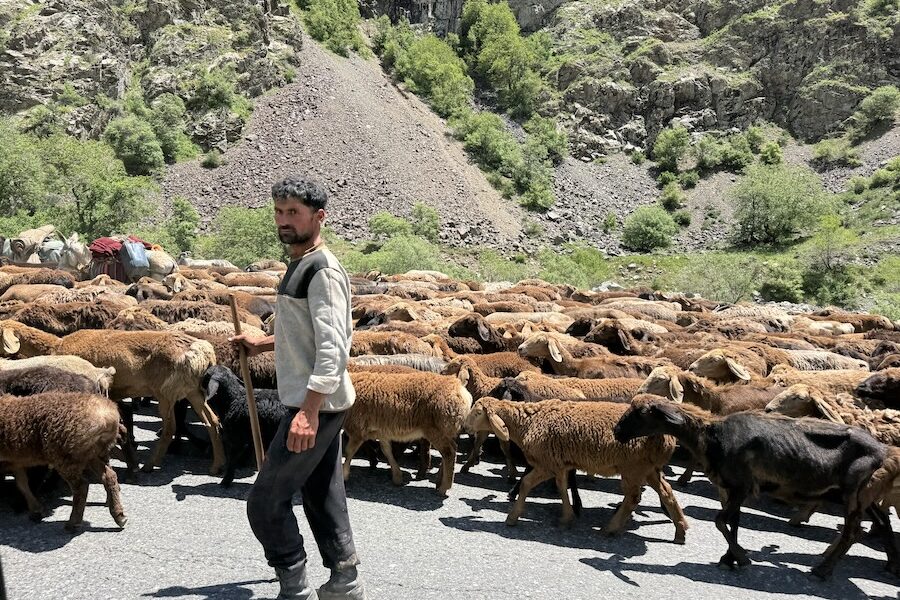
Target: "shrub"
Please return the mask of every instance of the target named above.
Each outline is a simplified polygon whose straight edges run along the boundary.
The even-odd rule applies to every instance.
[[[693,151],[697,164],[697,168],[703,171],[712,171],[718,168],[722,160],[722,146],[715,138],[708,134],[704,134],[700,139],[693,147]]]
[[[660,204],[669,212],[675,211],[683,206],[687,198],[676,181],[666,185],[659,200]]]
[[[358,5],[355,0],[309,0],[308,8],[304,14],[304,22],[311,37],[323,43],[330,50],[342,56],[347,56],[350,49],[359,52],[365,48],[365,44],[359,32],[358,28],[361,18]]]
[[[506,176],[512,176],[514,168],[523,161],[522,152],[514,137],[507,131],[501,118],[494,114],[486,112],[467,112],[450,122],[456,136],[463,141],[464,146],[478,162],[489,169],[496,169]]]
[[[804,169],[795,167],[757,165],[750,168],[746,176],[732,188],[731,196],[736,205],[735,214],[735,242],[742,244],[781,244],[792,240],[795,235],[811,228],[817,216],[825,212],[829,205],[818,177]]]
[[[640,165],[645,162],[646,158],[645,153],[639,150],[636,150],[632,152],[630,157],[633,164]]]
[[[165,227],[173,242],[177,252],[192,251],[197,241],[197,231],[200,221],[198,213],[191,203],[185,197],[177,196],[172,199],[172,208],[171,217],[165,222]]]
[[[900,107],[900,89],[894,86],[886,85],[875,89],[861,102],[857,111],[854,116],[858,127],[867,132],[880,123],[892,120]]]
[[[868,183],[869,188],[877,188],[891,186],[900,176],[900,172],[891,170],[887,168],[883,168],[875,171],[869,178]]]
[[[675,223],[682,227],[686,227],[690,226],[692,218],[690,212],[686,210],[679,210],[672,215],[673,219]]]
[[[413,227],[411,223],[405,219],[397,217],[386,211],[379,211],[370,218],[368,225],[370,231],[374,238],[379,239],[389,239],[399,235],[408,236],[413,234]]]
[[[695,188],[700,178],[698,173],[696,170],[692,170],[681,173],[678,177],[678,180],[681,186],[686,189]]]
[[[508,110],[515,115],[529,115],[533,110],[537,95],[541,87],[541,79],[532,68],[536,62],[536,58],[529,44],[515,31],[492,36],[486,40],[477,57],[476,64],[480,75],[498,91],[500,106]]]
[[[668,185],[678,181],[679,177],[676,173],[669,171],[663,171],[658,175],[657,180],[658,184],[664,187]]]
[[[755,154],[760,153],[763,145],[766,141],[762,128],[755,126],[751,126],[745,133],[745,138],[751,151]]]
[[[547,281],[555,283],[566,283],[581,288],[591,288],[610,276],[611,271],[609,263],[601,252],[594,248],[580,243],[565,244],[565,252],[560,252],[544,248],[538,255],[540,268],[536,276]]]
[[[638,251],[651,251],[657,248],[665,248],[671,246],[672,238],[678,230],[677,225],[665,210],[657,206],[646,206],[636,209],[625,221],[622,239],[624,245],[630,249]]]
[[[430,269],[442,271],[452,277],[470,278],[472,274],[441,259],[440,252],[438,247],[419,237],[411,235],[398,235],[388,240],[377,250],[368,254],[354,252],[343,258],[342,262],[348,270],[355,272],[363,272],[375,269],[387,274],[401,273],[414,269]]]
[[[673,127],[667,128],[661,131],[657,137],[653,147],[653,157],[659,164],[661,168],[671,171],[678,171],[678,163],[689,146],[689,133],[682,125],[678,124]]]
[[[28,111],[21,125],[22,131],[40,138],[44,138],[65,133],[65,115],[61,112],[55,104],[51,103],[47,105],[39,105],[34,107]]]
[[[411,224],[413,234],[420,236],[433,243],[437,243],[440,231],[440,218],[437,211],[433,208],[421,202],[419,202],[413,205]]]
[[[243,267],[257,260],[264,259],[285,259],[285,247],[279,240],[271,208],[250,208],[227,206],[221,209],[212,224],[210,235],[199,238],[197,245],[199,253],[206,258],[220,258],[229,260],[239,267]]]
[[[618,223],[616,215],[612,212],[608,212],[605,217],[602,225],[602,229],[605,233],[609,233],[618,227]]]
[[[865,177],[855,176],[850,179],[850,187],[854,194],[862,194],[866,190],[868,185],[868,181]]]
[[[544,227],[538,222],[527,218],[523,220],[523,232],[527,237],[532,238],[536,238],[542,236],[544,233]]]
[[[529,135],[529,140],[539,144],[546,149],[547,157],[553,164],[558,165],[568,155],[567,144],[567,137],[564,131],[560,130],[554,120],[535,115],[524,124],[524,129]]]
[[[847,307],[855,306],[857,299],[858,282],[850,266],[858,255],[859,239],[855,233],[842,227],[840,218],[834,215],[828,215],[820,219],[817,232],[801,252],[800,261],[804,267],[803,278],[803,289],[820,304],[836,304]]]
[[[447,43],[432,34],[413,40],[407,50],[397,47],[394,62],[397,77],[405,81],[411,90],[426,97],[431,103],[436,112],[444,116],[450,116],[467,108],[475,85],[466,72],[465,62],[459,59]]]
[[[812,163],[819,169],[826,169],[841,166],[849,166],[851,167],[860,166],[862,163],[856,150],[852,148],[849,141],[845,138],[837,138],[819,141],[813,148]]]
[[[218,69],[208,70],[204,69],[193,83],[194,89],[188,105],[193,109],[201,112],[223,108],[230,108],[235,101],[236,91],[236,75],[232,69]]]
[[[721,155],[720,166],[732,171],[740,171],[754,162],[754,157],[750,143],[746,135],[736,134],[728,138],[727,143],[723,145]]]
[[[224,164],[224,160],[222,152],[217,148],[212,148],[205,156],[201,164],[204,167],[209,169],[218,168]]]
[[[778,302],[784,301],[798,303],[803,300],[803,274],[800,266],[792,260],[777,262],[764,262],[764,269],[758,291],[764,300]]]
[[[783,155],[781,147],[777,142],[769,141],[764,143],[760,150],[760,159],[764,164],[771,165],[780,164],[783,159]]]
[[[171,163],[195,157],[200,152],[185,133],[186,118],[185,120],[186,108],[184,103],[179,97],[168,92],[157,97],[153,102],[149,121],[158,141],[166,162]]]
[[[164,155],[151,125],[135,116],[127,116],[115,119],[108,124],[103,135],[104,139],[113,149],[117,157],[121,160],[130,175],[146,175],[156,172],[164,165]]]
[[[520,204],[526,208],[533,210],[545,210],[551,207],[555,200],[553,193],[547,182],[532,182],[528,188],[521,196],[520,200]]]
[[[673,277],[672,286],[680,291],[699,293],[702,297],[722,302],[735,303],[750,298],[758,283],[762,268],[760,261],[754,256],[727,254],[708,254],[693,259]]]
[[[61,90],[56,94],[55,101],[64,106],[77,107],[82,107],[89,103],[88,99],[83,96],[76,91],[72,83],[68,82],[63,85]]]
[[[516,282],[526,278],[532,274],[529,269],[517,261],[512,261],[502,256],[497,252],[493,250],[486,250],[478,254],[478,263],[477,270],[480,278],[486,281],[507,281]]]

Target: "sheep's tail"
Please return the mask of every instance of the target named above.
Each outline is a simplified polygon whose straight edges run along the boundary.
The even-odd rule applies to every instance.
[[[119,428],[124,428],[119,421],[119,412],[114,402],[100,396],[94,395],[94,404],[90,420],[91,424],[87,432],[87,439],[95,440],[97,450],[101,453],[108,452],[116,442],[121,433]]]

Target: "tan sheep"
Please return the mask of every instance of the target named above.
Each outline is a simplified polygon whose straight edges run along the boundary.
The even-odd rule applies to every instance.
[[[520,345],[518,351],[520,355],[531,360],[548,360],[555,374],[584,378],[601,378],[646,376],[655,367],[672,364],[670,360],[646,357],[614,356],[575,358],[571,352],[554,338],[543,336],[533,336]]]
[[[403,482],[402,473],[393,455],[390,442],[395,441],[408,442],[424,438],[443,456],[436,488],[439,494],[446,495],[453,484],[457,436],[472,404],[472,396],[457,379],[430,373],[379,373],[360,371],[350,374],[357,395],[355,403],[347,412],[344,429],[348,436],[343,472],[345,480],[349,478],[351,461],[363,442],[370,439],[377,439],[391,467],[393,484],[400,486]]]
[[[787,365],[777,365],[770,372],[769,379],[779,386],[786,387],[801,383],[815,386],[824,391],[832,393],[844,392],[852,394],[857,386],[873,373],[867,371],[851,369],[812,371],[801,371]]]
[[[620,475],[624,500],[610,521],[602,529],[604,534],[615,535],[624,529],[640,499],[643,486],[647,484],[656,491],[664,508],[675,524],[675,542],[683,545],[688,526],[687,521],[669,485],[662,476],[662,469],[670,459],[675,447],[675,439],[669,436],[655,436],[622,444],[615,440],[612,429],[628,408],[628,404],[550,400],[528,403],[482,398],[474,406],[466,419],[466,429],[473,432],[491,431],[501,440],[514,442],[521,448],[533,470],[523,477],[519,494],[506,519],[507,525],[515,525],[523,513],[527,496],[536,485],[554,477],[562,503],[562,524],[570,523],[575,516],[567,494],[567,475],[570,470],[577,469],[604,476]]]
[[[51,367],[85,377],[95,383],[100,392],[107,395],[112,384],[116,369],[112,367],[97,367],[81,357],[70,355],[51,355],[49,356],[38,356],[13,360],[0,358],[0,371],[14,370],[43,367]]]
[[[412,335],[400,332],[383,332],[355,331],[352,336],[350,356],[355,356],[367,354],[423,354],[435,356],[435,351],[431,345]]]

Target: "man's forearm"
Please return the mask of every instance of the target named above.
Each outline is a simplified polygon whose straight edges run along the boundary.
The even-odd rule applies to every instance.
[[[304,401],[302,410],[306,411],[309,414],[317,414],[328,395],[313,390],[307,389],[306,396]]]
[[[270,336],[267,336],[263,338],[260,338],[256,341],[254,341],[254,346],[261,352],[270,351],[274,350],[275,344],[275,336],[274,335]]]

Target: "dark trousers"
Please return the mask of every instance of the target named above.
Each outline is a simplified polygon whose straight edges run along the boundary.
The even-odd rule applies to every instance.
[[[323,559],[324,566],[332,570],[341,570],[358,564],[348,516],[341,461],[341,429],[345,413],[321,413],[314,447],[299,454],[287,450],[286,442],[291,422],[298,410],[291,408],[281,421],[278,430],[268,449],[265,461],[250,492],[247,502],[248,519],[254,534],[261,544],[270,566],[286,568],[307,557],[293,510],[293,499],[296,494],[301,496],[305,514]]]

